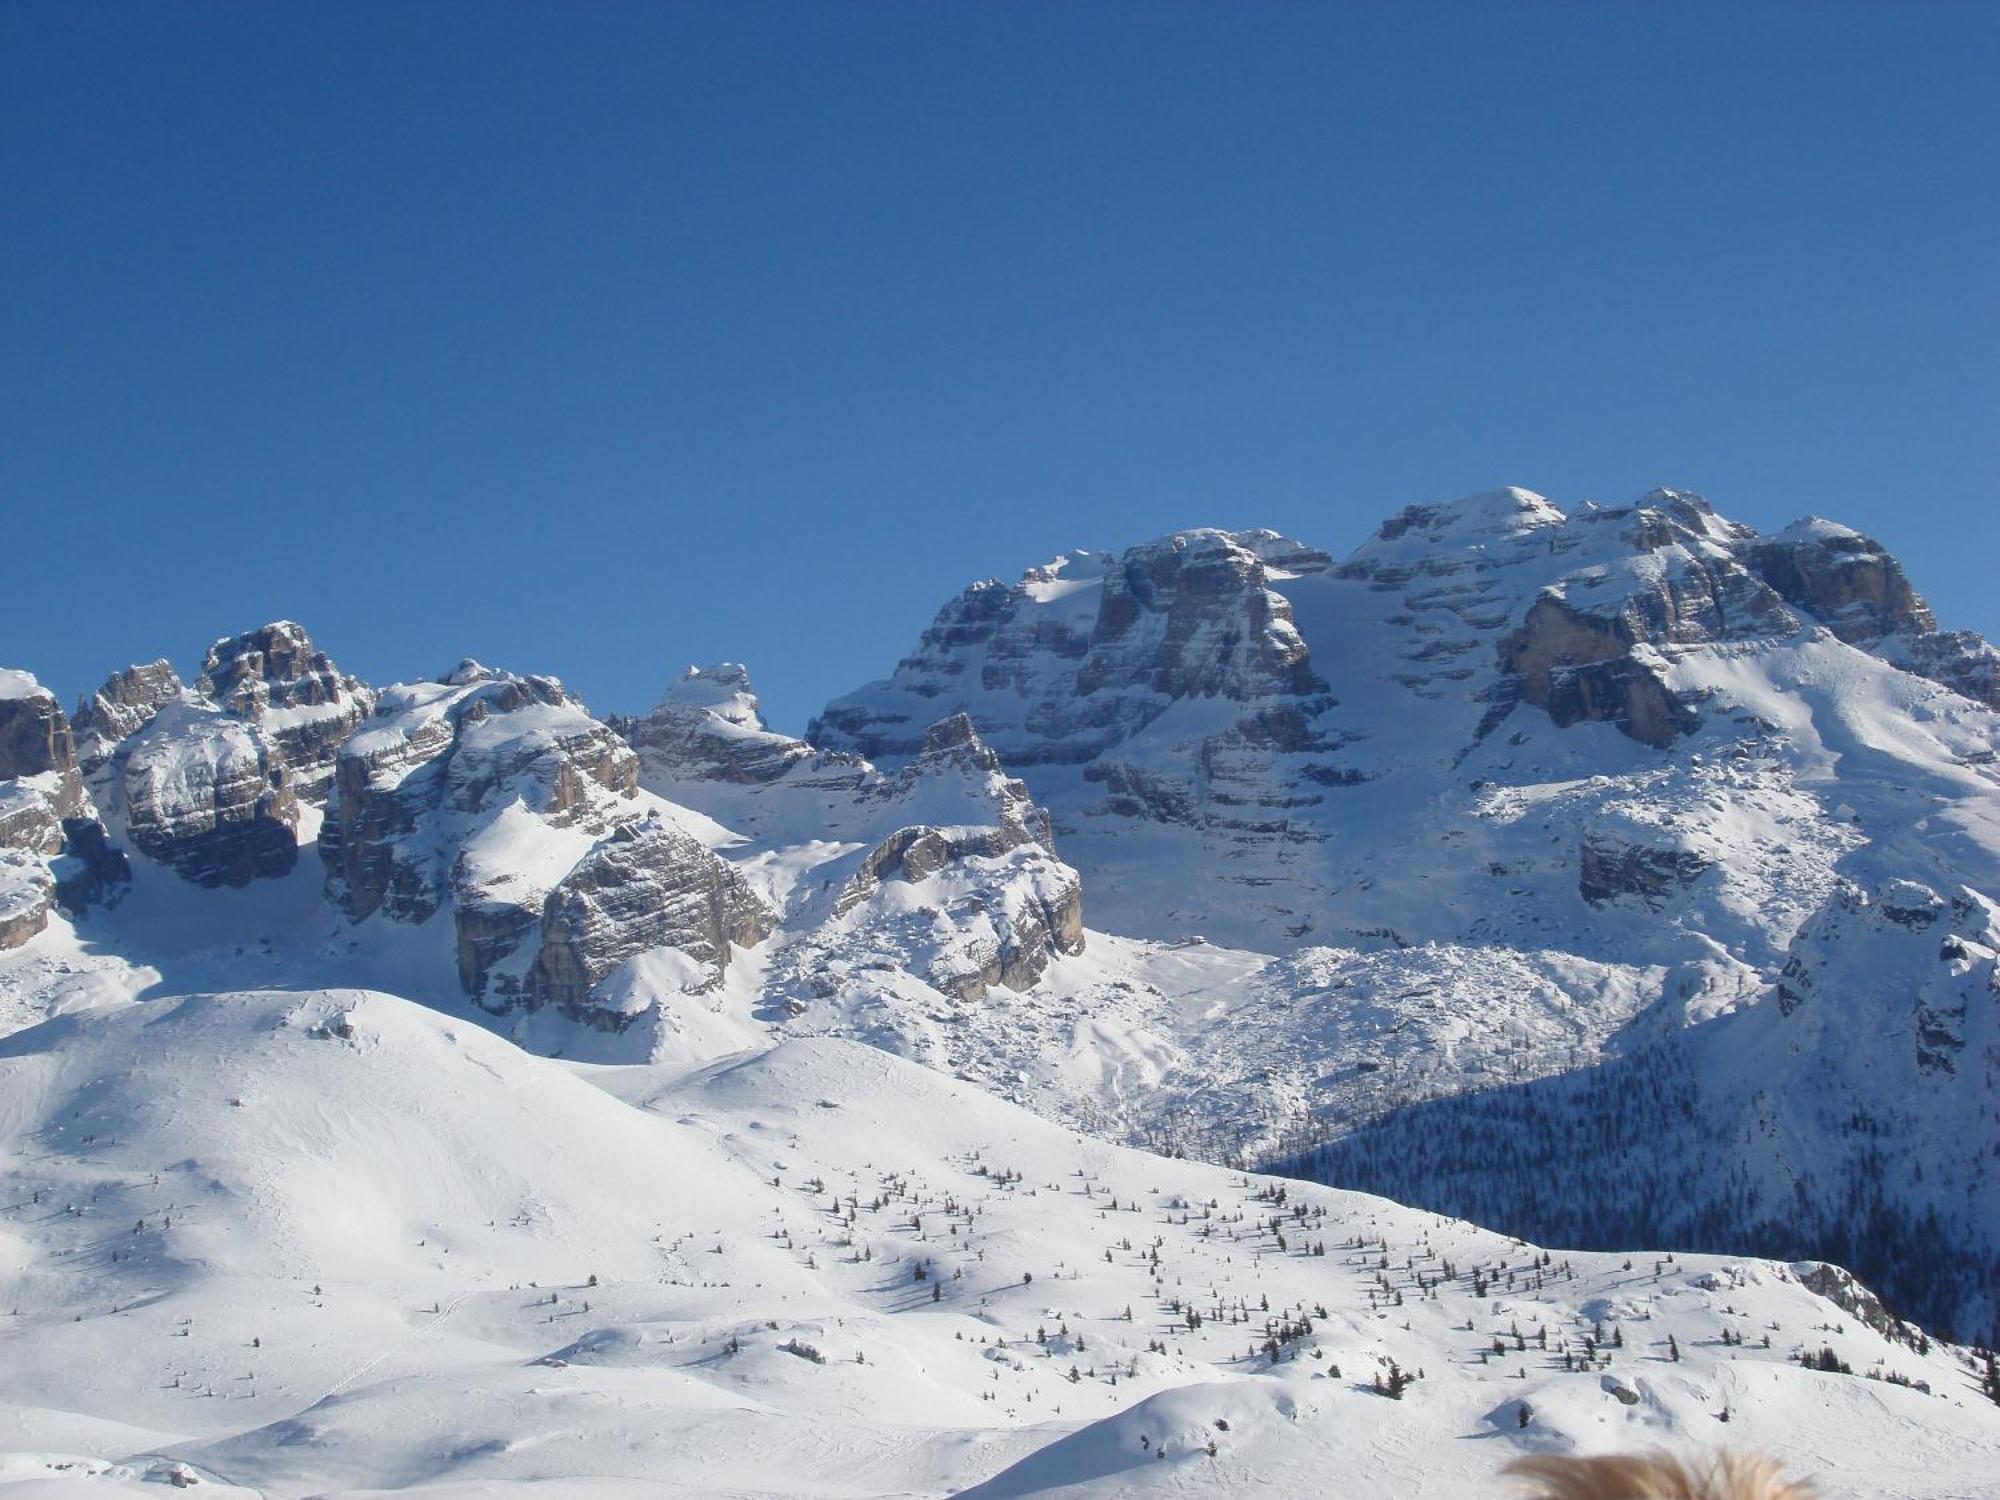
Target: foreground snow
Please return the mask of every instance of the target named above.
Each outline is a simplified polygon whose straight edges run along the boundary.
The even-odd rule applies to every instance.
[[[81,1009],[0,1040],[0,1451],[0,1494],[158,1493],[176,1472],[216,1495],[783,1495],[1474,1495],[1516,1453],[1739,1442],[1819,1473],[1830,1495],[1972,1497],[2000,1470],[2000,1419],[1957,1350],[1890,1339],[1765,1261],[1554,1253],[1382,1200],[1150,1156],[1078,1135],[956,1081],[851,1042],[808,1038],[694,1067],[582,1065],[534,1056],[468,1022],[378,991],[322,990],[193,995]],[[1423,1376],[1395,1401],[1370,1389],[1390,1361]],[[1789,1358],[1826,1345],[1856,1373],[1808,1372]],[[1568,1370],[1600,1324],[1609,1367]]]

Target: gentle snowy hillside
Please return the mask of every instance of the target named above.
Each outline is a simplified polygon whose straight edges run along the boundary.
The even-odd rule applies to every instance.
[[[570,1496],[1322,1494],[1456,1497],[1480,1492],[1510,1455],[1655,1443],[1744,1443],[1820,1472],[1830,1496],[1971,1497],[2000,1469],[2000,1419],[1965,1357],[1809,1291],[1806,1275],[1858,1308],[1839,1276],[1717,1256],[1565,1255],[1376,1199],[1149,1156],[1084,1137],[876,1050],[834,1040],[796,1041],[691,1069],[563,1063],[529,1054],[475,1025],[376,991],[214,993],[78,1011],[0,1041],[0,1480],[56,1496],[156,1492],[173,1477],[216,1495]],[[1395,1370],[1420,1376],[1395,1399],[1372,1388]],[[1853,1374],[1801,1368],[1827,1347]]]

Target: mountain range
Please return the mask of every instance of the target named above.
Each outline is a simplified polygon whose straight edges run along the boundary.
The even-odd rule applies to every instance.
[[[1355,1456],[1315,1431],[1296,1358],[1438,1367],[1427,1431],[1576,1447],[1605,1414],[1682,1433],[1697,1410],[1768,1402],[1770,1445],[1838,1372],[1798,1369],[1814,1318],[1865,1330],[1868,1356],[1936,1389],[1841,1421],[1936,1433],[1932,1489],[1871,1469],[1874,1493],[1945,1494],[2000,1453],[1968,1343],[2000,1341],[2000,653],[1972,633],[1943,631],[1895,558],[1824,519],[1761,535],[1685,491],[1572,509],[1509,489],[1397,512],[1345,559],[1271,531],[1192,530],[971,585],[883,678],[831,700],[799,739],[768,728],[742,664],[689,667],[646,715],[597,717],[555,678],[461,662],[428,682],[363,684],[290,621],[214,642],[189,681],[165,658],[117,672],[69,712],[25,670],[0,671],[0,1082],[11,1218],[0,1222],[0,1294],[34,1311],[11,1330],[15,1448],[81,1444],[111,1485],[171,1474],[130,1457],[174,1439],[189,1482],[284,1494],[456,1480],[529,1485],[610,1471],[524,1461],[514,1436],[431,1449],[397,1406],[456,1411],[443,1390],[503,1349],[582,1376],[491,1375],[490,1399],[521,1423],[556,1379],[567,1431],[613,1433],[620,1400],[791,1435],[844,1474],[838,1493],[941,1493],[976,1468],[988,1494],[1149,1493],[1217,1446],[1294,1482]],[[1575,1324],[1661,1319],[1702,1370],[1636,1390],[1575,1355],[1499,1395],[1481,1318],[1521,1325],[1529,1283]],[[173,1333],[168,1314],[286,1347],[239,1413],[193,1418],[123,1351]],[[923,1441],[813,1435],[882,1377],[925,1410]],[[1465,1493],[1471,1471],[1386,1460],[1371,1417],[1357,1429],[1404,1493]],[[872,1207],[882,1252],[931,1303],[902,1308],[872,1269],[842,1193]],[[1089,1327],[1083,1302],[1151,1299],[1178,1334]],[[785,1493],[756,1463],[658,1493]],[[1749,1313],[1791,1331],[1752,1371],[1727,1319]],[[821,1357],[879,1337],[891,1376],[834,1373]],[[165,1376],[214,1390],[228,1361],[204,1341]],[[977,1339],[979,1363],[928,1406],[911,1393]],[[690,1336],[721,1342],[755,1377],[693,1369]],[[551,1285],[576,1338],[541,1328],[526,1285]],[[1266,1289],[1214,1264],[1219,1215]],[[1032,1171],[994,1179],[996,1149],[1016,1139]],[[138,1220],[129,1245],[90,1228],[90,1214]],[[979,1376],[1022,1391],[1000,1422]],[[1042,1288],[1089,1261],[1089,1296]],[[990,1250],[1042,1280],[995,1282]]]

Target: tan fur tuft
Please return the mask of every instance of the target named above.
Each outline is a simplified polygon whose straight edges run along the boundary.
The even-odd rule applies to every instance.
[[[1690,1464],[1665,1453],[1592,1457],[1531,1457],[1516,1461],[1504,1471],[1529,1486],[1525,1500],[1811,1500],[1815,1490],[1808,1484],[1783,1478],[1779,1464],[1755,1455],[1723,1453],[1701,1464]]]

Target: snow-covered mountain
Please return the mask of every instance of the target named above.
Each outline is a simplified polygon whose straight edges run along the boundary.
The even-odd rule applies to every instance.
[[[2000,882],[2000,654],[1971,634],[1943,634],[1894,559],[1867,538],[1817,519],[1762,537],[1688,494],[1659,490],[1632,508],[1562,510],[1524,490],[1402,510],[1344,562],[1270,532],[1185,532],[1114,555],[1070,554],[1010,585],[978,583],[952,603],[890,678],[832,702],[811,732],[823,744],[893,761],[924,717],[963,710],[1048,809],[1099,925],[1128,936],[1182,941],[1189,932],[1278,958],[1232,984],[1217,1062],[1189,1095],[1209,1117],[1230,1114],[1202,1093],[1233,1073],[1238,1099],[1260,1092],[1300,1140],[1334,1135],[1425,1098],[1576,1069],[1641,1049],[1702,1083],[1703,1151],[1690,1160],[1645,1116],[1614,1148],[1580,1124],[1563,1149],[1628,1178],[1642,1238],[1668,1223],[1768,1224],[1771,1247],[1819,1242],[1859,1204],[1905,1225],[1939,1223],[1944,1272],[1904,1275],[1888,1253],[1868,1265],[1936,1318],[1985,1331],[1999,1314],[1995,1011],[1990,919]],[[1518,1174],[1478,1174],[1480,1212],[1583,1234],[1577,1201]],[[1424,1200],[1438,1174],[1396,1147],[1324,1158],[1350,1177]],[[1696,1040],[1701,1023],[1741,1012],[1744,1018]]]
[[[391,1134],[440,1131],[476,1180],[441,1182],[377,1141],[405,1188],[340,1179],[360,1139],[284,1122],[202,1181],[291,1255],[312,1234],[285,1204],[352,1201],[364,1232],[312,1278],[365,1284],[398,1259],[368,1237],[435,1196],[426,1244],[540,1213],[530,1181],[572,1163],[552,1216],[576,1248],[637,1233],[587,1201],[601,1191],[675,1238],[777,1212],[787,1193],[660,1177],[673,1214],[633,1174],[696,1138],[637,1138],[663,1110],[725,1140],[752,1141],[789,1111],[809,1144],[836,1118],[876,1121],[815,1162],[827,1183],[970,1148],[925,1111],[979,1120],[983,1139],[1047,1124],[1048,1160],[1008,1201],[1109,1158],[1079,1137],[1323,1177],[1555,1245],[1713,1252],[1847,1265],[1933,1331],[1989,1340],[2000,1306],[1995,1075],[2000,1058],[2000,653],[1937,624],[1893,557],[1823,520],[1762,537],[1682,492],[1573,511],[1509,490],[1400,512],[1346,560],[1270,532],[1186,531],[1115,554],[1076,553],[955,599],[890,678],[833,701],[801,740],[768,728],[742,665],[689,668],[647,715],[598,718],[557,680],[462,663],[430,682],[361,684],[287,621],[215,643],[188,686],[165,659],[121,671],[69,715],[27,672],[0,673],[0,1033],[71,1081],[23,1084],[18,1141],[55,1140],[60,1109],[131,1111],[96,1137],[198,1164],[205,1151],[167,1145],[172,1099],[146,1049],[182,1045],[188,1128],[219,1142],[259,1068],[306,1102],[332,1086],[307,1062],[361,1048],[391,1072],[354,1078]],[[1182,1470],[1125,1465],[1131,1443],[1194,1408],[1129,1386],[1049,1427],[916,1402],[923,1438],[869,1438],[843,1493],[938,1492],[977,1473],[1012,1494],[1082,1471],[1099,1493],[1140,1493]],[[229,1418],[137,1422],[150,1433],[243,1437],[210,1467],[276,1494],[449,1475],[460,1460],[383,1415],[360,1419],[348,1446],[402,1459],[328,1459],[296,1428],[259,1438],[327,1371],[287,1362],[287,1396]],[[829,1444],[821,1407],[713,1386],[676,1357],[662,1404],[682,1423],[734,1401],[774,1466],[800,1462],[764,1417]],[[1280,1475],[1357,1462],[1344,1437],[1297,1437],[1292,1422],[1335,1410],[1288,1388],[1231,1408]],[[393,1071],[400,1048],[433,1083],[476,1071],[561,1097],[583,1123],[558,1125],[486,1093],[448,1122]],[[77,1246],[30,1237],[0,1271],[36,1305]],[[1206,1173],[1188,1204],[1277,1190],[1215,1169],[1119,1154],[1161,1181]],[[724,1110],[701,1092],[790,1059],[827,1110],[765,1082]],[[413,1336],[408,1370],[425,1394],[486,1355]],[[1758,1267],[1745,1285],[1819,1290],[1868,1306],[1836,1273]],[[1313,1206],[1394,1218],[1413,1245],[1429,1215],[1293,1186]],[[601,1333],[610,1366],[665,1336],[622,1308]],[[1025,1255],[1072,1233],[1037,1208],[991,1246]],[[889,1288],[856,1271],[833,1317],[890,1318]],[[233,1263],[183,1246],[146,1254],[192,1287]],[[1431,1435],[1481,1433],[1488,1393],[1468,1391]],[[258,1261],[230,1285],[258,1298],[305,1275]],[[474,1476],[575,1480],[574,1462],[500,1463]],[[581,1432],[624,1396],[619,1373],[577,1398]],[[533,1345],[513,1313],[467,1336],[519,1354]],[[699,1316],[741,1312],[744,1278],[792,1287],[760,1260]],[[1175,1376],[1239,1385],[1219,1343]],[[476,1165],[525,1130],[537,1141],[516,1166]],[[104,1416],[151,1407],[102,1394],[65,1408]],[[90,1437],[83,1450],[118,1456],[165,1440]],[[559,1272],[497,1257],[511,1289]],[[1427,1484],[1372,1436],[1378,1473]],[[1989,1460],[1982,1414],[1950,1441]],[[785,1389],[816,1364],[778,1350]],[[896,1355],[905,1372],[944,1357],[926,1345]],[[526,1410],[532,1378],[490,1399]],[[720,1473],[661,1492],[718,1493]]]

